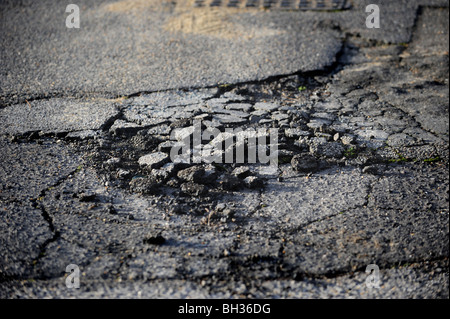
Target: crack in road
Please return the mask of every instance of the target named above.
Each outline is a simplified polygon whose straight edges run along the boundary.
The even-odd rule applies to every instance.
[[[57,241],[61,236],[60,232],[56,228],[53,219],[46,209],[43,202],[48,191],[59,186],[61,184],[66,180],[71,177],[79,171],[79,167],[65,176],[59,179],[53,184],[45,189],[42,190],[36,200],[34,200],[33,205],[41,210],[43,219],[47,222],[51,233],[53,233],[52,237],[48,239],[40,245],[39,249],[39,253],[37,257],[30,262],[33,266],[38,263],[41,258],[45,255],[48,245],[52,243]]]

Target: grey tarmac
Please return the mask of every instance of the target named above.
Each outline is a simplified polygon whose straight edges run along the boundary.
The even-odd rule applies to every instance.
[[[372,1],[354,0],[339,10],[287,10],[251,8],[194,8],[192,0],[78,1],[81,12],[81,29],[66,29],[63,3],[52,1],[1,1],[0,151],[0,298],[416,298],[449,298],[449,40],[448,1],[378,1],[381,11],[381,29],[367,29],[365,6]],[[169,152],[194,133],[194,124],[200,121],[202,130],[217,128],[222,133],[207,145],[220,145],[228,138],[225,129],[278,129],[278,166],[276,172],[259,163],[173,163]],[[80,289],[66,288],[66,266],[75,263],[80,268]],[[368,287],[367,266],[376,264],[379,269],[379,288]]]

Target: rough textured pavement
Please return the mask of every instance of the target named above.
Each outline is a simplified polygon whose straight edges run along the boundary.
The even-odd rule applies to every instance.
[[[80,1],[81,29],[65,28],[65,6],[55,1],[23,1],[1,1],[0,178],[0,298],[449,298],[449,102],[449,20],[448,1],[378,1],[381,11],[381,29],[367,29],[365,7],[371,1],[353,0],[340,10],[288,10],[249,8],[193,8],[193,1]],[[192,134],[198,120],[202,128],[222,131],[209,145],[221,145],[226,139],[225,129],[278,129],[278,171],[267,171],[267,164],[172,163],[168,155],[175,145]],[[77,264],[80,270],[80,289],[66,288],[66,265]],[[380,288],[368,288],[366,268],[371,263],[380,268]]]

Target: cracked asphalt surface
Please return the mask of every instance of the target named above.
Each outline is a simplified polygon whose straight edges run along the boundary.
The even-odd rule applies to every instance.
[[[365,7],[371,1],[353,0],[340,10],[283,10],[252,8],[194,8],[193,1],[80,1],[81,29],[66,29],[64,5],[51,0],[37,1],[1,1],[0,170],[0,298],[449,298],[449,1],[378,1],[381,11],[381,29],[367,29]],[[222,145],[226,139],[225,129],[278,129],[278,170],[268,172],[266,164],[172,163],[169,158],[170,150],[186,137],[192,136],[195,122],[201,121],[202,129],[215,128],[221,131],[208,145]],[[65,284],[68,264],[80,266],[80,289],[68,289]],[[368,264],[376,264],[380,270],[380,289],[366,287]]]

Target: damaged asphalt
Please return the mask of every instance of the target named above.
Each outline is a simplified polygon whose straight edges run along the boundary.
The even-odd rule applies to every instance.
[[[51,1],[2,2],[0,122],[0,297],[5,298],[396,298],[448,298],[449,272],[449,164],[448,1],[380,1],[382,28],[366,29],[365,24],[367,1],[349,1],[350,6],[340,9],[294,11],[227,8],[194,8],[191,1],[80,1],[81,29],[66,29],[64,7]],[[278,170],[268,172],[266,164],[172,163],[169,154],[177,143],[192,135],[196,121],[201,121],[202,129],[217,129],[223,132],[210,143],[222,145],[226,138],[225,129],[278,129]],[[80,289],[68,289],[65,284],[68,264],[80,266]],[[380,289],[366,287],[367,265],[376,264],[380,270]]]

